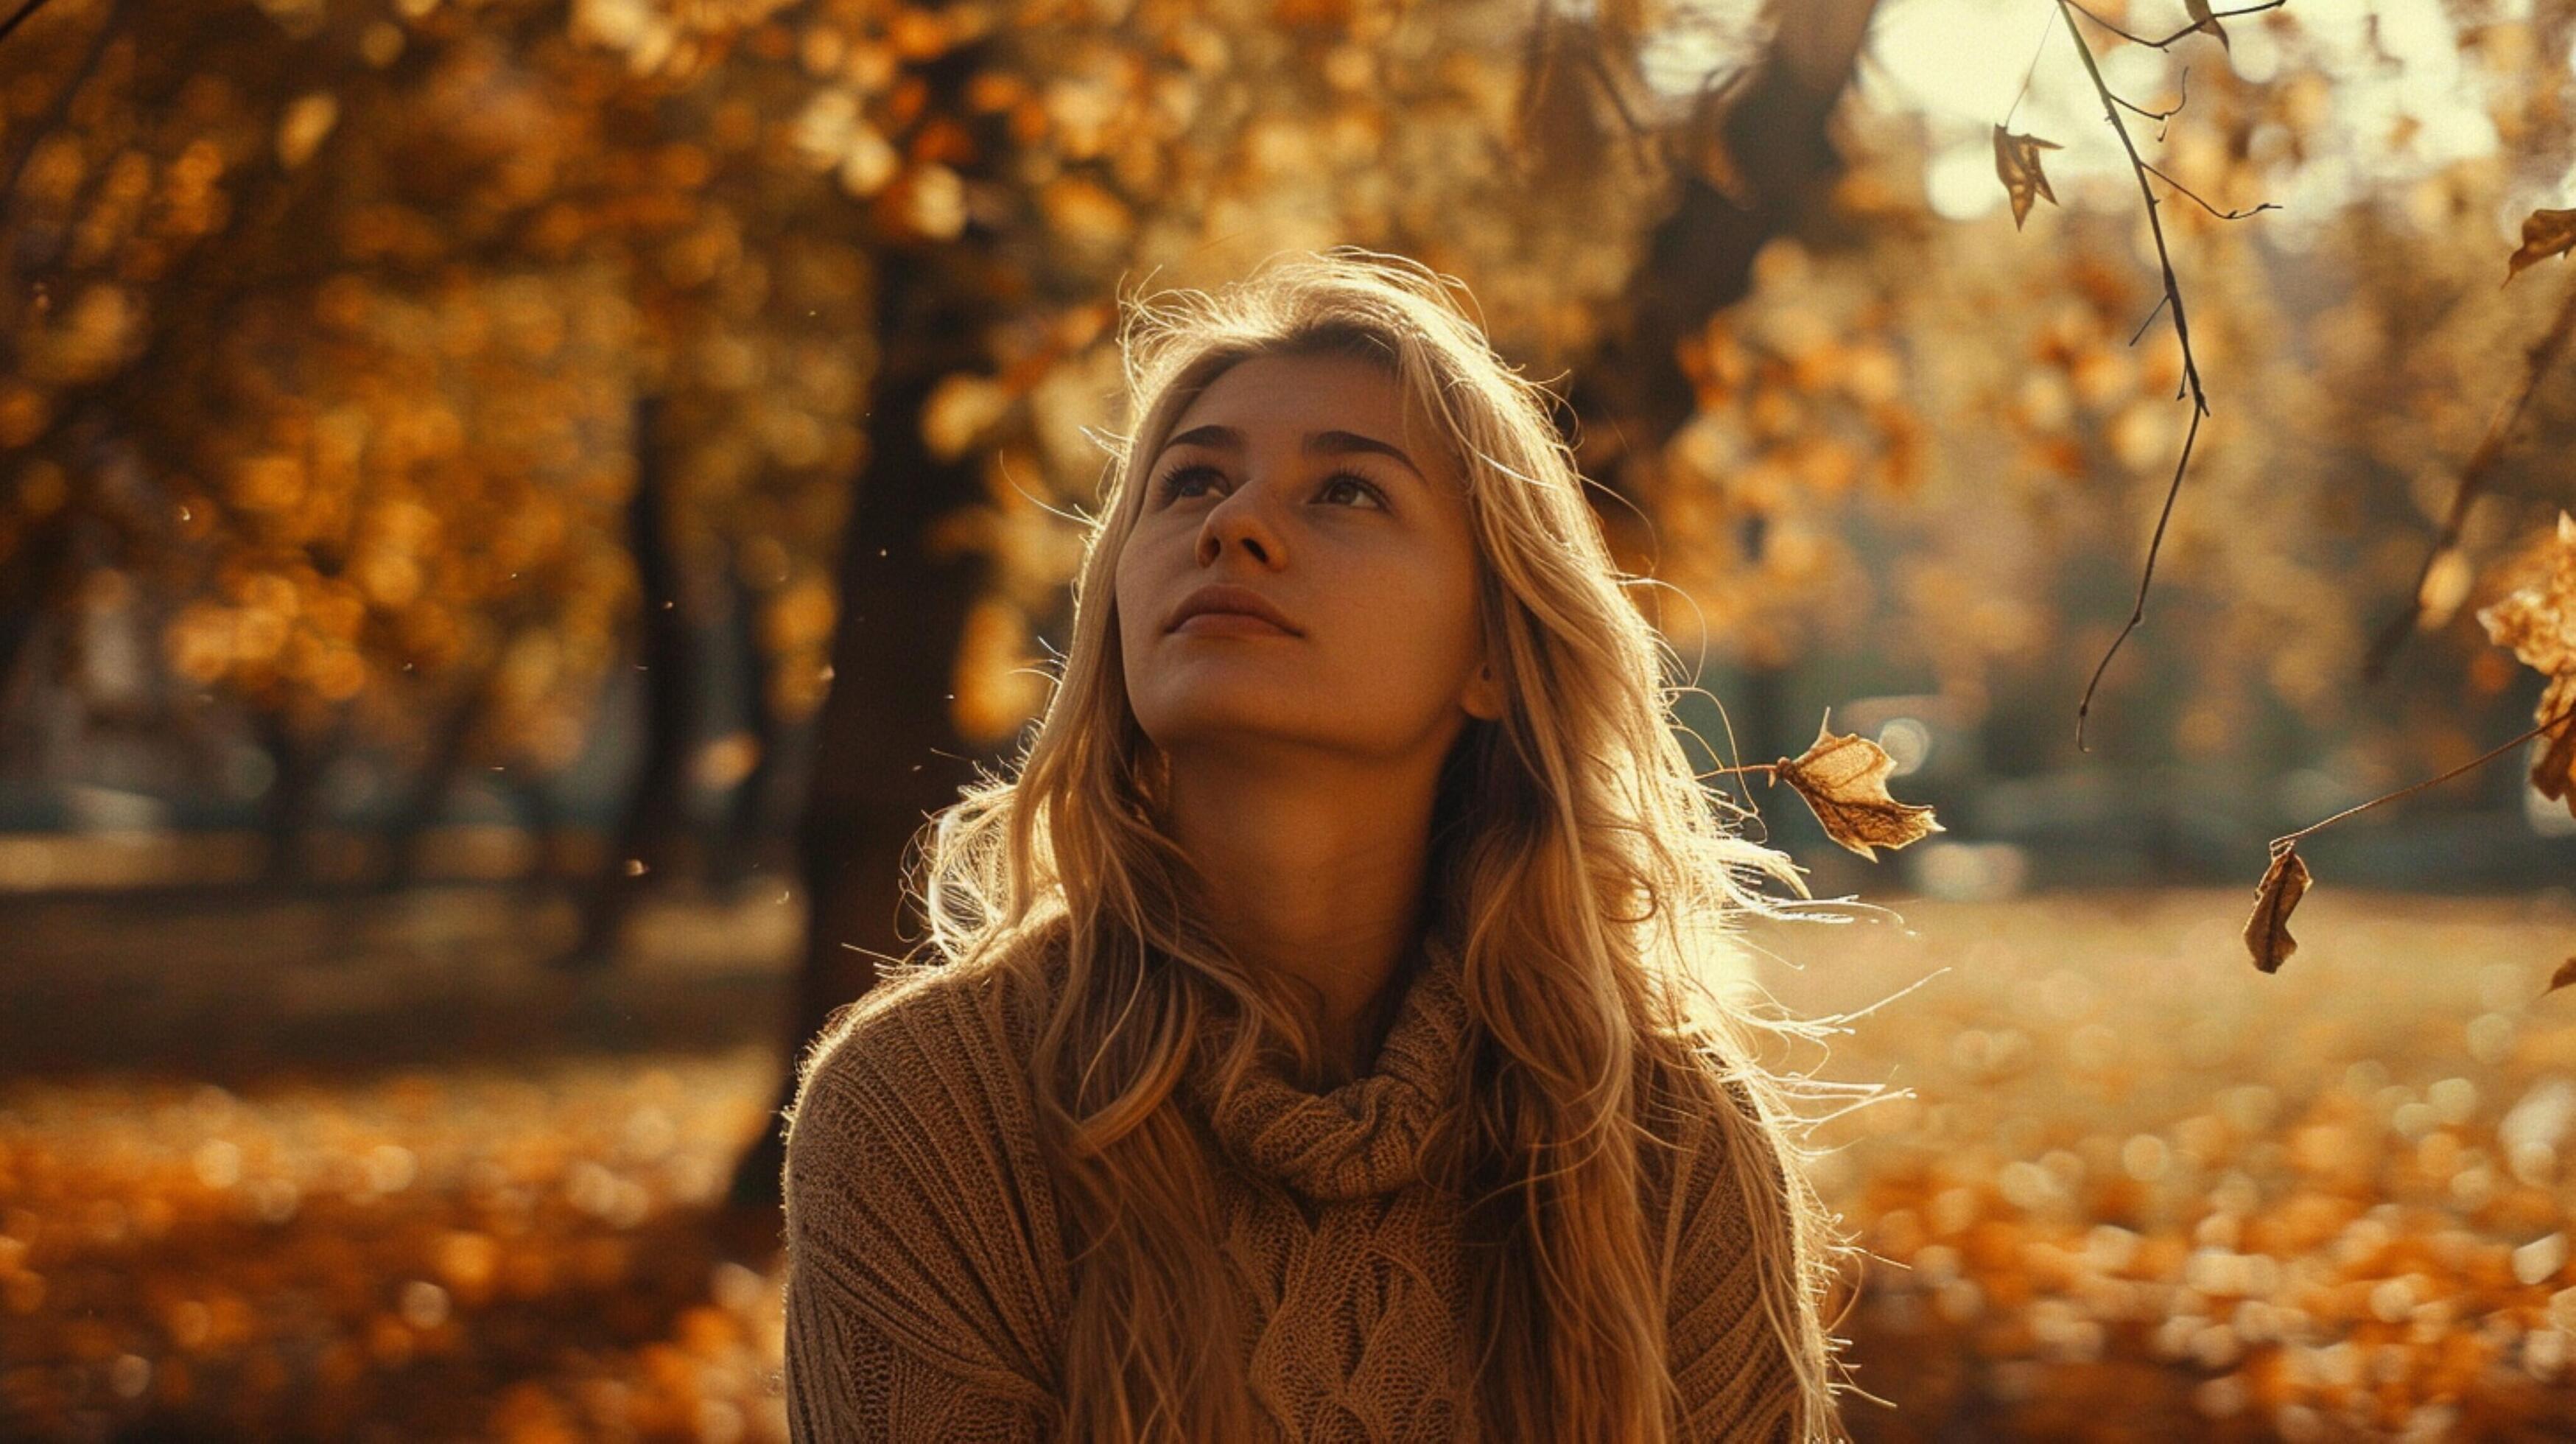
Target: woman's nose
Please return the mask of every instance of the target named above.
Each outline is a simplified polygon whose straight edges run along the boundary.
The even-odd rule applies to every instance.
[[[1274,565],[1284,556],[1284,547],[1270,510],[1272,502],[1263,486],[1248,484],[1230,493],[1208,512],[1198,540],[1198,559],[1206,565],[1220,558],[1229,540],[1266,564]]]

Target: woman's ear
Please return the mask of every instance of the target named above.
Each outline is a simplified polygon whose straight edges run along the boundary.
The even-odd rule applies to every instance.
[[[1506,703],[1501,684],[1489,662],[1481,664],[1462,694],[1461,705],[1472,716],[1485,721],[1500,720],[1506,713]]]

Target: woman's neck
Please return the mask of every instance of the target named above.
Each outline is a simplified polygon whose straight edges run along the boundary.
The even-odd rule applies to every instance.
[[[1246,967],[1303,984],[1333,1068],[1363,1072],[1383,1038],[1409,959],[1419,946],[1437,757],[1397,767],[1265,767],[1236,755],[1180,753],[1171,757],[1164,824],[1199,876],[1212,925]]]

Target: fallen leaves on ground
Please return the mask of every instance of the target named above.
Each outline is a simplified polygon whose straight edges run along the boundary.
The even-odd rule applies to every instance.
[[[771,1058],[756,1049],[729,1056],[573,1059],[517,1074],[477,1067],[243,1091],[174,1082],[21,1083],[0,1094],[0,1437],[468,1438],[519,1441],[601,1438],[745,1441],[786,1437],[776,1378],[782,1328],[779,1284],[756,1237],[737,1260],[715,1208],[737,1149],[761,1125],[774,1083]]]
[[[1758,941],[1784,958],[1761,982],[1796,1012],[1860,1009],[1922,982],[1835,1043],[1821,1076],[1909,1090],[1820,1126],[1817,1184],[1871,1256],[1848,1324],[1857,1384],[1899,1407],[1847,1400],[1844,1416],[1863,1441],[2424,1438],[2474,1442],[2576,1437],[2576,1016],[2538,1001],[2540,978],[2576,923],[2576,898],[2437,898],[2359,893],[2312,923],[2310,943],[2356,966],[2258,977],[2244,970],[2224,892],[2118,892],[1985,904],[1907,902],[1902,927],[1765,925]]]

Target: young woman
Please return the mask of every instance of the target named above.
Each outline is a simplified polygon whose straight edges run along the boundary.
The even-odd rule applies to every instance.
[[[1800,1441],[1841,1437],[1820,1299],[1845,1248],[1804,1176],[1783,1081],[1751,1061],[1752,1029],[1800,1030],[1739,1003],[1732,922],[1785,906],[1755,890],[1765,876],[1805,894],[1788,860],[1735,834],[1675,737],[1659,639],[1627,596],[1540,389],[1500,362],[1438,276],[1412,262],[1346,247],[1280,260],[1226,289],[1133,306],[1123,332],[1131,417],[1077,583],[1073,636],[1053,700],[1010,780],[982,780],[936,820],[923,852],[934,961],[907,961],[838,1019],[807,1056],[788,1143],[787,1403],[800,1439]]]

